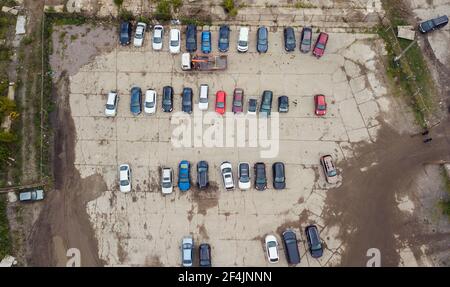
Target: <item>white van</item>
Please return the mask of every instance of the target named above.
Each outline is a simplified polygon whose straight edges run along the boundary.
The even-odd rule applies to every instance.
[[[238,40],[237,49],[239,52],[247,52],[248,50],[249,29],[248,27],[241,27],[239,32],[239,36]]]
[[[208,85],[204,84],[202,84],[201,86],[200,84],[199,99],[199,109],[202,110],[208,110]]]

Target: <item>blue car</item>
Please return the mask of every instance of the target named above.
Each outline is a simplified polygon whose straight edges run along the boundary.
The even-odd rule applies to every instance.
[[[141,113],[142,99],[142,93],[141,88],[134,86],[136,87],[132,87],[131,91],[131,95],[130,110],[132,114],[136,116],[140,114]]]
[[[229,26],[225,25],[221,25],[223,26],[220,26],[219,33],[218,48],[220,52],[227,52],[229,48],[229,40],[230,30]]]
[[[180,191],[188,191],[190,188],[190,165],[189,161],[184,160],[182,161],[181,161],[179,165],[178,184]]]
[[[266,27],[262,26],[263,27],[259,27],[257,31],[257,51],[260,53],[266,53],[268,50],[268,30]]]
[[[211,32],[209,31],[203,31],[201,35],[202,42],[201,43],[201,48],[203,53],[207,54],[211,52]]]

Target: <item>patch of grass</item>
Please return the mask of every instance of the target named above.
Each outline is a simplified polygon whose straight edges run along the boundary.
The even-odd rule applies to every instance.
[[[125,9],[120,9],[119,16],[119,18],[125,21],[130,21],[134,19],[134,17],[131,11],[129,11]]]
[[[76,34],[70,36],[70,40],[73,41],[77,39],[78,39],[78,35]]]
[[[237,15],[238,13],[238,7],[235,6],[235,1],[233,0],[223,0],[222,5],[225,11],[229,15],[233,17]]]
[[[51,14],[48,16],[52,15],[52,24],[57,26],[66,25],[74,25],[78,26],[86,23],[87,22],[87,18],[80,14],[71,14],[70,16],[66,15],[67,14],[62,15],[55,13],[56,14]],[[49,17],[46,18],[49,19]]]
[[[183,5],[183,1],[181,0],[171,0],[171,4],[173,9],[175,10],[173,11],[178,11],[181,6]]]
[[[156,10],[153,16],[154,16],[155,19],[162,21],[167,21],[171,19],[172,18],[171,9],[171,2],[170,2],[167,0],[162,0],[160,1],[159,1],[156,7]]]
[[[311,3],[303,1],[297,1],[294,5],[295,8],[299,9],[303,8],[305,9],[312,8],[316,8],[316,6]]]
[[[12,246],[11,242],[10,233],[9,222],[7,216],[7,205],[6,196],[4,195],[0,195],[0,259],[3,259],[6,255],[10,255],[11,254]]]
[[[438,204],[442,211],[442,213],[450,217],[450,199],[443,199]],[[444,187],[448,194],[449,198],[450,198],[450,179],[445,169],[445,167],[442,167],[442,171],[441,172],[443,180]]]
[[[21,43],[26,46],[31,45],[29,44],[33,43],[33,39],[34,41],[33,37],[29,36],[25,36],[22,40]]]
[[[123,3],[123,0],[114,0],[114,4],[118,7],[121,7]]]
[[[212,25],[212,20],[210,16],[208,16],[200,18],[196,17],[183,16],[179,18],[181,19],[180,20],[183,25],[193,24],[197,26],[208,26]]]
[[[10,48],[5,46],[0,46],[0,61],[9,61],[12,55],[12,52]]]

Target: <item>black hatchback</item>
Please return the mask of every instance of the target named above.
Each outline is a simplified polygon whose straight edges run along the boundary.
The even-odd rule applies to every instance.
[[[284,28],[284,40],[285,50],[289,52],[294,51],[296,47],[295,33],[293,28],[291,27],[288,27]]]
[[[172,112],[173,108],[173,88],[170,86],[165,86],[164,88],[163,86],[162,104],[162,108],[164,112]]]
[[[197,29],[196,25],[192,24],[188,24],[186,30],[186,50],[189,52],[195,52],[197,49]]]
[[[211,248],[209,244],[204,243],[199,245],[199,266],[202,267],[210,267],[212,266],[211,259]]]
[[[209,186],[208,169],[209,171],[208,163],[205,161],[201,161],[197,163],[197,184],[200,189],[205,189]]]
[[[182,111],[188,113],[192,113],[193,106],[192,103],[193,96],[193,92],[191,88],[185,88],[183,89],[182,98]]]
[[[272,165],[273,177],[273,187],[278,190],[283,189],[286,187],[285,172],[285,167],[284,163],[280,162],[276,162]]]
[[[131,41],[132,31],[132,26],[131,22],[126,21],[122,21],[120,25],[119,38],[120,44],[123,45],[129,45]]]
[[[322,244],[317,227],[315,225],[311,225],[306,227],[305,231],[307,239],[309,249],[310,253],[313,258],[318,258],[322,256],[323,254],[323,248]]]
[[[229,40],[230,30],[229,26],[225,25],[221,25],[219,30],[218,49],[221,52],[227,52],[229,48]]]
[[[257,31],[257,51],[260,53],[266,53],[268,50],[268,30],[266,27],[262,26],[263,27],[259,27]]]
[[[286,255],[288,263],[291,264],[299,264],[300,262],[300,257],[297,239],[296,235],[294,231],[288,229],[288,230],[284,231],[282,235],[283,241],[285,248]]]
[[[281,113],[287,113],[289,110],[289,98],[286,96],[280,96],[278,99],[278,112]]]
[[[264,163],[260,162],[259,162],[257,163],[256,163],[254,168],[255,170],[255,188],[258,190],[265,190],[267,186],[266,168]]]

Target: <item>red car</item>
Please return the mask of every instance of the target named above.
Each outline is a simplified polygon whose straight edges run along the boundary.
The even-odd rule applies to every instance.
[[[321,95],[315,95],[314,99],[315,103],[315,114],[319,116],[324,116],[326,113],[327,106],[325,98],[325,96],[320,94]]]
[[[223,91],[218,91],[216,94],[216,101],[215,108],[216,112],[223,115],[225,113],[226,107],[226,93]]]
[[[233,97],[233,102],[232,109],[233,113],[239,113],[243,112],[243,103],[244,93],[243,89],[237,88],[234,90]]]
[[[328,39],[328,37],[329,37],[327,33],[321,32],[319,35],[314,47],[313,51],[313,55],[319,58],[324,54],[326,47]]]

